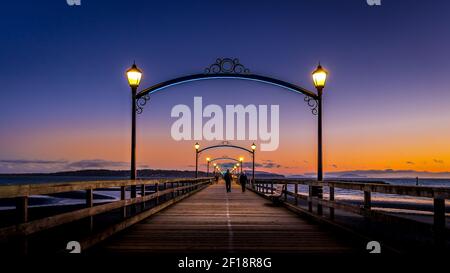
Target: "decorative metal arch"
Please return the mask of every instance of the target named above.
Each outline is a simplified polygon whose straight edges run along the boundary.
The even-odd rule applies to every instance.
[[[215,145],[203,148],[204,149],[199,149],[198,152],[199,154],[204,151],[206,150],[218,148],[231,148],[240,149],[248,152],[252,154],[253,154],[253,151],[249,149],[247,149],[243,147],[238,146],[229,144],[221,144],[219,145]]]
[[[241,162],[237,159],[236,159],[229,157],[219,157],[217,158],[211,159],[210,162],[213,162],[219,160],[231,160],[237,162]]]
[[[313,115],[317,115],[318,99],[318,95],[313,92],[294,84],[277,79],[265,76],[250,73],[250,70],[241,64],[237,58],[218,58],[215,63],[211,64],[209,67],[205,68],[204,73],[185,76],[180,77],[159,83],[143,90],[136,94],[136,104],[137,108],[136,112],[139,114],[143,112],[143,108],[150,99],[149,95],[165,89],[169,87],[185,83],[196,81],[216,79],[226,79],[249,80],[269,84],[283,88],[293,92],[305,95],[305,101],[311,109]]]

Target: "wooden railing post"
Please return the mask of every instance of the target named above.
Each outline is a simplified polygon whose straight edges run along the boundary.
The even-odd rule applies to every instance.
[[[274,184],[272,180],[271,182],[271,194],[275,193],[274,192]]]
[[[17,222],[19,223],[23,223],[28,222],[28,196],[24,196],[22,197],[17,197],[16,200]]]
[[[445,231],[446,227],[445,206],[445,199],[438,196],[434,197],[433,201],[434,207],[434,221],[433,225],[434,239],[436,246],[441,247],[445,246]]]
[[[163,185],[163,189],[164,191],[167,190],[167,182],[164,182]],[[165,194],[164,197],[164,201],[167,201],[167,194]]]
[[[156,183],[155,186],[155,193],[157,193],[158,195],[159,189],[159,183]],[[156,203],[158,206],[159,202],[159,194],[156,198]]]
[[[295,187],[295,205],[298,205],[298,185],[296,182]]]
[[[308,210],[309,212],[313,212],[312,196],[312,187],[311,185],[307,188],[309,189],[308,192]]]
[[[369,210],[371,209],[371,192],[369,191],[364,191],[364,209]]]
[[[145,194],[146,188],[145,184],[142,184],[141,187],[141,198],[145,197]],[[141,202],[141,213],[144,209],[145,211],[145,202],[143,202],[145,201]]]
[[[121,200],[125,200],[126,198],[126,188],[125,186],[121,186],[120,188]],[[126,218],[127,214],[127,208],[128,207],[124,206],[122,208],[122,213],[121,213],[123,218]]]
[[[24,223],[28,222],[28,196],[22,196],[24,197],[20,197],[16,198],[16,202],[17,220],[18,223]],[[20,247],[19,250],[21,255],[27,255],[28,253],[28,240],[26,236],[22,236],[19,240]]]
[[[289,183],[285,183],[285,188],[284,197],[284,201],[287,201],[287,196],[288,188],[287,190],[288,184]]]
[[[332,203],[334,206],[335,194],[335,188],[330,186],[329,189],[329,200],[334,203]],[[335,211],[334,207],[330,207],[329,210],[330,219],[334,220],[335,212]]]
[[[87,189],[86,192],[86,207],[93,207],[93,190],[91,189]],[[93,216],[90,216],[88,220],[89,222],[89,230],[92,231],[93,231]]]
[[[146,188],[145,184],[142,184],[141,187],[141,195],[143,198],[146,194]]]

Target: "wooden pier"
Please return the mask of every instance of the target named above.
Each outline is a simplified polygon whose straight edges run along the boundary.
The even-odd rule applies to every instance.
[[[204,253],[268,253],[323,254],[367,253],[366,244],[373,240],[381,242],[383,253],[409,252],[437,250],[440,254],[449,250],[448,210],[449,188],[392,185],[349,181],[322,181],[295,179],[255,180],[243,194],[238,184],[233,183],[232,193],[226,193],[223,181],[216,183],[212,177],[201,178],[155,179],[75,182],[63,183],[8,185],[0,186],[0,199],[14,200],[16,205],[12,210],[0,212],[0,254],[11,254],[15,248],[23,254],[70,253],[67,244],[72,241],[79,243],[81,252],[89,254]],[[410,196],[428,200],[428,221],[420,221],[380,210],[376,206],[372,197],[378,193],[399,196]],[[29,198],[38,195],[49,195],[74,191],[85,198],[81,204],[67,208],[57,206],[41,208],[29,206]],[[337,188],[361,193],[361,204],[344,202],[334,196]],[[299,187],[321,186],[328,191],[326,196],[312,196],[307,192],[300,192]],[[96,200],[96,191],[118,191],[120,198],[108,201]],[[265,195],[279,191],[275,202]],[[403,249],[392,248],[401,244]],[[410,233],[409,237],[400,238]]]
[[[158,253],[174,252],[178,253],[207,252],[235,252],[239,253],[260,252],[278,253],[282,252],[293,253],[321,253],[330,254],[355,252],[357,247],[344,238],[318,224],[300,218],[295,214],[280,206],[276,206],[269,200],[262,198],[252,191],[242,192],[239,185],[233,184],[231,193],[225,193],[225,186],[222,182],[212,185],[182,202],[178,203],[147,219],[96,247],[94,252],[103,252],[115,254]]]

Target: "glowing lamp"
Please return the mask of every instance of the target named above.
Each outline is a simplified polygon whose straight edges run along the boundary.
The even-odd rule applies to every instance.
[[[326,81],[328,73],[326,70],[321,67],[320,62],[317,68],[312,74],[314,84],[317,89],[323,89],[325,86]]]
[[[131,68],[127,70],[127,72],[126,73],[129,85],[133,88],[137,88],[139,86],[141,79],[142,75],[142,71],[141,70],[137,68],[136,64],[133,64]]]

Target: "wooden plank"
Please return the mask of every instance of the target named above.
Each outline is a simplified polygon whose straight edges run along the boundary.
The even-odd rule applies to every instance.
[[[160,205],[155,207],[133,216],[125,220],[106,229],[101,232],[89,237],[85,239],[80,242],[83,250],[85,250],[115,234],[123,230],[164,209],[168,207],[201,190],[207,186],[204,183],[203,186],[195,190],[165,202]]]

